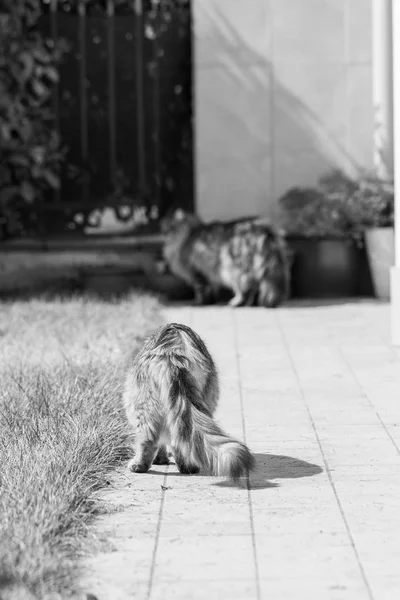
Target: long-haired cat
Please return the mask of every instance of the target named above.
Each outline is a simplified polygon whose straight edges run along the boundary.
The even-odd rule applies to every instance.
[[[171,272],[183,280],[194,290],[196,303],[203,304],[216,296],[221,288],[229,288],[234,295],[230,302],[231,306],[249,305],[256,304],[270,308],[278,306],[288,297],[290,284],[290,257],[283,235],[268,223],[251,218],[238,220],[226,223],[220,222],[202,223],[196,216],[177,210],[172,216],[166,217],[161,221],[161,228],[166,237],[163,249],[163,256]]]
[[[203,341],[191,328],[181,324],[171,323],[161,327],[147,339],[127,372],[123,400],[128,419],[135,432],[135,455],[128,465],[133,472],[142,473],[147,472],[152,464],[168,464],[167,447],[171,450],[179,471],[185,474],[196,474],[202,467],[214,475],[226,476],[235,480],[246,474],[254,468],[254,458],[247,446],[226,434],[213,419],[219,396],[219,388],[217,371],[213,360]]]

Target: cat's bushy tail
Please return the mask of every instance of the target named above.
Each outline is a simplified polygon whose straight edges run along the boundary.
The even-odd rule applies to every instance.
[[[168,424],[171,436],[172,445],[178,448],[186,464],[194,465],[204,468],[214,475],[227,477],[236,480],[245,475],[254,468],[255,462],[252,454],[245,444],[232,438],[220,428],[209,413],[205,412],[199,384],[192,373],[187,368],[175,367],[166,399],[169,407],[168,414]]]

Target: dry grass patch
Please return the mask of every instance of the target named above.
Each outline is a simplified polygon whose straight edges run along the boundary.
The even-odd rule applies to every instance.
[[[110,303],[88,298],[64,300],[36,300],[28,302],[4,303],[0,305],[0,487],[0,579],[5,585],[3,591],[18,599],[18,591],[11,592],[10,581],[24,593],[31,593],[37,598],[65,598],[76,593],[79,586],[79,560],[92,543],[87,534],[88,525],[96,510],[93,492],[106,484],[108,472],[120,462],[126,453],[127,431],[120,404],[120,387],[125,355],[136,349],[147,333],[160,323],[157,301],[145,295],[136,295]]]

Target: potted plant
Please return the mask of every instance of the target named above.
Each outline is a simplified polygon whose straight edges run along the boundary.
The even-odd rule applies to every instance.
[[[354,225],[349,209],[343,198],[347,198],[354,187],[353,181],[344,178],[336,180],[336,193],[329,189],[332,182],[326,177],[321,179],[316,188],[292,188],[279,199],[279,224],[287,233],[287,239],[294,252],[292,279],[292,296],[303,298],[331,298],[356,296],[370,291],[368,283],[367,262],[359,231],[354,229]]]
[[[354,231],[358,231],[364,235],[365,243],[375,294],[378,298],[386,300],[390,299],[390,269],[394,264],[394,185],[392,181],[384,181],[375,177],[364,177],[358,181],[357,188],[350,195],[347,201],[349,217],[352,221]]]
[[[373,175],[364,174],[356,180],[352,180],[339,171],[334,171],[320,180],[319,187],[328,196],[342,203],[355,238],[365,244],[375,295],[383,299],[390,299],[390,268],[394,263],[394,186],[393,181],[386,181]]]

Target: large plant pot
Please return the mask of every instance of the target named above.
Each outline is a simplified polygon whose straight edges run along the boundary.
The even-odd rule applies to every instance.
[[[292,275],[292,298],[330,298],[351,297],[360,295],[360,288],[366,263],[363,259],[363,249],[358,247],[352,240],[337,238],[311,238],[289,237],[288,242],[294,252]]]
[[[390,300],[390,269],[394,264],[394,228],[386,227],[388,228],[376,228],[365,231],[365,239],[368,257],[373,283],[375,294],[378,298],[385,300]]]

